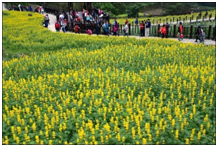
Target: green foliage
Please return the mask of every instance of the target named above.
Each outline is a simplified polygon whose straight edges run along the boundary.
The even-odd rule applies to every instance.
[[[185,2],[187,3],[164,3],[163,2],[162,7],[164,11],[164,15],[173,15],[171,14],[177,15],[190,13],[190,12],[192,9],[193,8],[197,6],[197,4],[195,3],[191,3]]]

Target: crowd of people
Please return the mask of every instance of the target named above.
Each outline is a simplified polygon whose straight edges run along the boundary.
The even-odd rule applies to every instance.
[[[198,27],[195,33],[196,38],[195,42],[198,42],[198,40],[202,43],[204,43],[205,37],[205,30],[201,29],[200,23],[198,23]],[[168,33],[170,25],[169,26],[168,21],[165,25],[164,23],[163,26],[159,29],[158,33],[160,33],[162,38],[168,38]],[[184,37],[183,32],[183,26],[182,22],[180,22],[178,27],[178,31],[177,36],[179,41],[183,40]]]
[[[19,4],[17,5],[19,6],[13,5],[12,4],[12,8],[8,8],[15,11],[27,11],[34,12],[32,11],[37,12],[43,14],[44,14],[45,10],[43,6],[38,6],[34,9],[30,4],[30,6],[26,6]]]
[[[88,23],[91,23],[90,18],[94,19],[93,23],[96,26],[94,32],[93,32],[89,29],[87,29],[87,34],[90,35],[95,32],[98,36],[100,33],[102,28],[104,35],[108,35],[108,37],[110,33],[114,35],[115,36],[119,36],[119,25],[116,19],[114,19],[112,26],[113,29],[111,33],[109,30],[109,22],[104,20],[100,17],[98,17],[102,15],[103,11],[99,10],[100,13],[97,15],[94,13],[89,14],[87,10],[86,12],[83,8],[83,21],[88,21]],[[66,17],[62,13],[59,17],[58,21],[56,21],[55,26],[56,31],[60,31],[61,27],[64,33],[66,32],[68,23]],[[139,28],[140,28],[140,36],[143,37],[141,36],[149,37],[149,32],[151,25],[150,19],[147,19],[147,22],[141,21]],[[73,19],[75,20],[74,24],[74,29],[75,33],[79,33],[80,31],[80,29],[79,24],[75,23],[77,22],[81,23],[81,19],[77,11],[71,11],[70,14],[72,17],[76,17]],[[196,36],[196,40],[195,42],[199,41],[198,40],[203,43],[205,38],[205,31],[201,29],[200,24],[199,22],[198,27],[198,28],[195,34]],[[163,25],[158,31],[158,33],[160,33],[162,38],[168,38],[168,34],[170,26],[171,25],[167,22],[168,23],[164,24]],[[183,27],[182,22],[180,22],[178,27],[178,31],[177,36],[179,41],[183,40],[184,37],[183,32]],[[124,36],[129,36],[129,25],[128,19],[126,19],[125,24],[125,25],[122,31],[124,31]],[[49,25],[49,20],[48,15],[45,15],[45,17],[46,27],[48,23]],[[137,27],[139,23],[137,18],[136,17],[135,24]],[[90,14],[91,16],[91,17],[89,16]],[[88,16],[88,20],[87,18]]]
[[[112,25],[113,29],[111,33],[109,30],[109,22],[102,18],[107,15],[102,11],[104,10],[93,8],[90,12],[87,10],[83,9],[82,14],[82,15],[77,11],[76,10],[72,10],[68,13],[67,13],[63,11],[63,13],[56,12],[57,21],[55,23],[55,27],[56,31],[60,31],[61,30],[61,28],[64,33],[68,30],[68,21],[72,22],[73,20],[75,34],[80,32],[80,28],[78,24],[78,23],[87,24],[95,24],[95,28],[93,32],[89,29],[88,28],[86,33],[90,35],[95,32],[98,36],[101,33],[101,27],[104,33],[104,34],[109,36],[110,33],[114,35],[119,37],[119,24],[115,18]],[[17,11],[34,11],[39,13],[44,14],[45,10],[43,6],[39,6],[35,9],[31,6],[26,6],[19,4],[18,5],[18,6],[13,5],[11,9]],[[142,21],[141,22],[139,27],[140,29],[140,36],[143,37],[141,36],[149,37],[149,31],[151,26],[151,22],[148,18],[146,22]],[[199,22],[197,30],[195,33],[196,38],[195,42],[199,41],[203,43],[205,39],[205,30],[201,29],[200,23]],[[170,27],[169,23],[168,22],[162,26],[158,31],[158,33],[160,33],[162,38],[168,38],[169,27]],[[180,41],[184,38],[183,31],[183,27],[182,22],[180,22],[178,27],[178,31],[177,36],[179,41]],[[127,20],[126,18],[125,25],[122,31],[124,31],[124,36],[129,36],[129,25],[128,19]],[[49,21],[49,17],[47,13],[44,17],[45,17],[43,24],[46,28],[50,24]],[[135,24],[137,28],[139,23],[139,22],[137,18],[136,17]],[[208,12],[205,12],[205,18],[208,14]],[[146,17],[146,13],[144,11],[144,17]],[[201,17],[201,13],[197,16]],[[191,14],[193,14],[193,11],[191,11]],[[215,37],[212,39],[215,40]]]
[[[57,12],[55,13],[56,17],[56,23],[59,23],[59,26],[57,25],[56,30],[59,31],[61,30],[58,28],[57,27],[62,27],[62,31],[64,27],[65,32],[68,31],[68,25],[73,25],[73,26],[75,30],[75,26],[79,31],[80,29],[76,27],[79,26],[81,24],[85,24],[96,25],[96,33],[100,32],[99,26],[100,27],[104,27],[105,34],[108,34],[109,32],[108,22],[104,19],[103,18],[107,17],[109,21],[109,17],[102,11],[104,10],[93,8],[95,9],[90,10],[90,13],[87,9],[86,11],[84,8],[82,12],[78,12],[77,10],[70,10],[70,12],[64,12],[64,11],[61,13]],[[104,20],[106,21],[103,21]]]
[[[9,8],[9,10],[12,9],[10,10],[19,11],[33,11],[34,10],[32,6],[26,6],[19,4],[17,5],[19,6],[13,5],[12,4],[12,8]]]

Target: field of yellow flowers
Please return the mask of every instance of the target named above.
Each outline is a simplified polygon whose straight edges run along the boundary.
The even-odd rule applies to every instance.
[[[176,22],[178,17],[178,20],[180,17],[182,22],[184,18],[185,20],[187,15],[187,20],[190,20],[190,16],[191,18],[193,14],[193,19],[194,21],[199,14],[199,12],[196,12],[192,14],[178,15],[170,15],[166,16],[150,17],[142,18],[138,18],[139,24],[142,23],[140,22],[145,20],[146,21],[147,19],[151,19],[149,20],[153,23],[154,20],[155,24],[162,23],[163,23],[163,20],[167,20],[165,19],[168,18],[168,21],[169,23],[171,18],[173,22],[173,16],[174,18],[174,22]],[[128,19],[128,22],[132,24],[133,21],[135,26],[135,19],[137,18],[129,18],[125,17],[127,18],[119,18],[118,17],[117,22],[121,24],[125,24],[126,19]],[[208,14],[207,19],[209,19],[209,15],[212,14],[212,17],[215,17],[216,11],[214,10],[210,10],[212,11],[208,11]],[[201,20],[204,15],[205,15],[206,11],[203,11],[201,12],[202,14]],[[160,21],[161,18],[162,21]]]
[[[28,18],[26,12],[3,12],[3,48],[12,55],[21,51],[26,52],[24,57],[3,61],[2,76],[3,85],[2,96],[3,100],[2,111],[2,137],[3,144],[77,144],[84,145],[91,144],[95,145],[106,144],[126,145],[157,144],[216,144],[216,135],[215,126],[216,114],[215,110],[216,106],[215,65],[215,46],[187,44],[168,39],[144,39],[138,40],[134,38],[79,35],[50,32],[40,25],[42,16],[34,13],[33,17]],[[12,18],[21,21],[11,21]]]

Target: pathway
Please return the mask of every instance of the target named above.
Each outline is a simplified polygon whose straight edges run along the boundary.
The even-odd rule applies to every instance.
[[[56,16],[52,14],[48,14],[50,19],[50,24],[48,28],[52,31],[55,32],[55,27],[54,29],[56,18]],[[195,42],[195,39],[188,39],[184,38],[181,42],[188,43],[198,44],[201,42],[197,41],[199,42]],[[205,39],[205,40],[204,44],[207,45],[215,45],[216,42],[210,39]],[[131,37],[135,37],[139,39],[144,38],[146,37],[134,36],[129,36]],[[179,40],[176,38],[170,38],[168,39]],[[161,38],[159,37],[148,37],[151,38]],[[88,34],[84,34],[82,35],[86,35]],[[95,35],[94,33],[93,35]]]
[[[50,26],[49,24],[48,29],[52,31],[53,32],[55,32],[55,28],[54,25],[55,27],[56,16],[52,14],[48,14],[50,19]],[[188,39],[184,38],[181,42],[188,43],[199,44],[199,40],[198,42],[195,42],[195,39]],[[207,45],[216,45],[216,41],[209,39],[205,39],[205,40],[204,44]],[[132,37],[136,37],[138,39],[144,38],[145,37],[133,36],[129,36]],[[8,10],[5,8],[5,4],[3,3],[2,2],[3,10]],[[176,38],[170,38],[168,39],[179,40]],[[148,37],[151,38],[161,38],[159,37]],[[85,34],[80,34],[83,35],[87,35]],[[192,20],[195,21],[196,23],[196,20]],[[189,20],[188,22],[190,22]],[[174,23],[176,23],[175,21]],[[71,33],[70,31],[69,33]],[[94,33],[93,35],[95,35]],[[121,35],[120,37],[122,37]]]

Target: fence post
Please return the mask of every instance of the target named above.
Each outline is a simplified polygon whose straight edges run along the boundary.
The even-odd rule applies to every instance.
[[[208,38],[209,39],[210,39],[211,29],[211,25],[209,25]]]
[[[212,40],[215,40],[216,34],[216,26],[214,26],[213,31],[213,36]]]
[[[129,35],[131,35],[131,31],[130,33],[131,29],[131,24],[129,22]]]
[[[177,19],[177,25],[178,23],[178,17]]]
[[[174,38],[176,38],[176,25],[174,24],[173,37]]]
[[[190,18],[190,24],[191,22],[191,16]]]
[[[189,36],[190,40],[192,38],[193,26],[191,24],[190,33],[190,38]]]
[[[154,18],[153,20],[153,25],[154,23]]]
[[[121,34],[122,32],[123,28],[122,30],[122,25],[120,25],[121,27]]]
[[[173,18],[173,23],[174,21],[174,16]]]
[[[186,17],[186,22],[187,20],[187,15]]]
[[[111,23],[110,25],[110,33],[113,33],[111,31],[112,27]],[[114,26],[113,25],[113,27],[114,27]]]
[[[159,32],[160,26],[160,24],[158,24],[158,30]],[[158,37],[159,37],[159,33],[158,32]]]
[[[193,21],[193,17],[194,17],[192,14],[192,19]]]
[[[185,18],[183,18],[183,24],[185,22]]]

